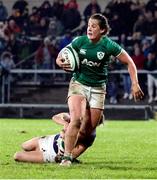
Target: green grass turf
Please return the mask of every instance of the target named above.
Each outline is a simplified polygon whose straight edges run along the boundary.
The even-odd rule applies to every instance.
[[[127,121],[107,121],[104,126],[97,127],[97,137],[95,142],[91,148],[89,149],[79,158],[82,162],[82,164],[77,165],[67,168],[61,167],[57,164],[40,164],[22,163],[14,162],[12,157],[15,152],[20,150],[20,144],[24,141],[36,136],[51,134],[57,133],[61,128],[50,120],[18,120],[2,119],[0,122],[0,178],[3,179],[72,179],[109,179],[122,179],[120,178],[127,179],[157,179],[157,121],[139,121],[135,122]]]

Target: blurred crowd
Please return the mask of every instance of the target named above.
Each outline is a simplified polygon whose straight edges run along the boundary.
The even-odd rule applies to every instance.
[[[109,36],[119,43],[123,47],[128,51],[135,63],[138,70],[148,70],[152,72],[157,69],[157,0],[151,0],[146,1],[140,0],[110,0],[104,10],[98,0],[91,0],[83,10],[82,15],[80,12],[80,6],[78,0],[70,0],[66,3],[62,0],[55,0],[52,2],[46,0],[38,7],[34,5],[30,11],[29,4],[32,1],[21,0],[17,0],[12,7],[11,15],[9,15],[5,1],[0,1],[0,64],[9,70],[10,68],[49,69],[56,69],[55,59],[59,51],[64,47],[71,42],[73,38],[86,33],[87,20],[92,14],[101,12],[103,14],[108,18],[111,29]],[[131,83],[128,74],[119,74],[117,75],[111,74],[109,84],[109,91],[108,95],[110,99],[110,103],[116,104],[118,99],[118,93],[119,83],[117,86],[117,82],[122,81],[124,91],[123,95],[123,99],[132,99],[131,92]],[[139,74],[139,80],[145,93],[148,94],[148,102],[151,103],[157,100],[157,74],[153,73],[147,74]],[[110,70],[120,70],[125,68],[125,66],[120,65],[116,59],[114,59]]]

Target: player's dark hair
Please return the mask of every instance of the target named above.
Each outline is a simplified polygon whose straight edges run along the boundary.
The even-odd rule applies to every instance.
[[[94,14],[89,18],[98,20],[101,31],[102,30],[106,29],[105,30],[103,34],[104,35],[108,34],[110,30],[110,26],[109,26],[107,18],[103,15],[99,13],[95,13],[97,14]]]

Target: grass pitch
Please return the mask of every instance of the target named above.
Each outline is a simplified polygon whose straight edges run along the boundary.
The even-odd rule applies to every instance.
[[[21,163],[15,162],[12,158],[15,152],[20,150],[20,144],[24,141],[36,136],[51,134],[57,133],[61,128],[50,120],[18,120],[2,119],[0,122],[0,178],[3,179],[70,179],[119,179],[157,179],[157,121],[139,121],[135,122],[127,121],[107,121],[104,126],[97,127],[97,137],[92,147],[89,149],[79,158],[82,162],[82,164],[72,166],[68,168],[61,167],[57,164],[43,164]]]

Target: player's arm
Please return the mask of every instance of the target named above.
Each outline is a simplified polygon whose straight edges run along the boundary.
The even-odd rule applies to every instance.
[[[77,157],[79,157],[84,151],[85,153],[85,150],[89,147],[82,145],[84,144],[77,144],[75,148],[72,150],[72,156],[74,161]],[[56,163],[57,162],[61,162],[62,156],[63,155],[57,154],[55,158]]]
[[[82,145],[84,144],[77,144],[75,148],[72,150],[72,156],[74,161],[77,157],[79,157],[84,151],[85,153],[85,150],[89,147]],[[57,154],[55,158],[55,161],[60,163],[62,158],[62,155]]]
[[[73,159],[75,159],[80,156],[84,151],[85,153],[85,150],[89,147],[82,145],[84,144],[77,144],[76,146],[72,151],[72,155]]]
[[[65,130],[68,125],[70,121],[70,115],[67,113],[60,113],[58,114],[57,114],[53,116],[52,115],[52,120],[58,124],[64,126]]]
[[[132,84],[132,93],[135,100],[135,101],[138,100],[142,99],[144,95],[144,94],[141,89],[138,82],[137,71],[136,67],[132,59],[125,50],[122,50],[122,52],[117,57],[122,63],[127,64],[128,68],[128,72],[129,72]]]

